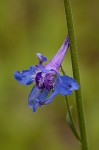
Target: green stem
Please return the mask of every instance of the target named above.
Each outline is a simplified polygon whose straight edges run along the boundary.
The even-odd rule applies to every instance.
[[[77,109],[78,117],[80,132],[81,138],[82,150],[88,150],[88,146],[87,137],[86,130],[85,119],[84,110],[82,98],[81,88],[80,79],[79,71],[78,58],[76,45],[75,38],[73,23],[72,13],[71,11],[71,7],[70,0],[64,0],[64,4],[66,16],[67,23],[68,33],[70,44],[71,59],[72,61],[72,67],[74,79],[78,82],[80,87],[79,90],[78,90],[75,92],[76,98]]]

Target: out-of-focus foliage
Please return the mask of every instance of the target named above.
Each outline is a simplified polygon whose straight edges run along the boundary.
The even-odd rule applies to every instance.
[[[33,113],[31,109],[28,108],[27,103],[27,99],[32,86],[24,86],[17,83],[13,78],[13,71],[27,69],[28,67],[37,63],[37,59],[34,53],[40,52],[48,57],[48,61],[55,54],[63,41],[67,33],[64,9],[63,0],[52,0],[48,1],[44,0],[8,0],[10,1],[4,0],[0,1],[0,149],[5,150],[40,150],[57,150],[78,150],[80,147],[78,143],[71,132],[65,120],[66,116],[66,106],[64,98],[60,95],[55,98],[52,103],[41,108],[37,109],[37,113]],[[99,0],[91,1],[93,0],[87,1],[72,0],[72,5],[75,27],[78,51],[79,52],[80,70],[84,103],[85,107],[86,118],[90,149],[90,150],[94,150],[98,149],[99,133],[99,87],[98,89],[99,81],[99,36],[98,32],[99,24]],[[63,63],[64,68],[68,74],[72,76],[71,63],[70,56],[69,52],[68,52]],[[76,112],[76,103],[73,95],[69,96],[70,102],[74,106],[73,112],[75,120],[77,121]]]

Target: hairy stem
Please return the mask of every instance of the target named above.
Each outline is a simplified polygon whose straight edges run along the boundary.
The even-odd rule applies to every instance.
[[[81,146],[82,150],[88,150],[88,146],[87,137],[86,130],[85,119],[84,110],[82,96],[81,89],[80,78],[79,71],[78,58],[76,45],[75,38],[73,23],[72,13],[71,11],[71,7],[70,0],[64,0],[64,4],[66,16],[67,23],[68,33],[70,44],[70,50],[72,63],[72,67],[74,79],[78,82],[80,87],[79,90],[78,90],[75,92],[76,98],[77,109],[78,117],[80,132],[81,140]]]

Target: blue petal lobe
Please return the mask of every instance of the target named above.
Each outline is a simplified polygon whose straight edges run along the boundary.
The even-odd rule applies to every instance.
[[[71,90],[70,90],[67,88],[59,84],[58,83],[56,87],[58,91],[58,93],[59,93],[63,96],[72,94]]]
[[[36,87],[38,86],[34,86],[31,91],[29,95],[28,102],[28,106],[34,109],[32,110],[35,111],[36,111],[36,108],[41,106],[39,102],[38,97],[40,96],[41,92],[41,90]]]
[[[44,90],[38,98],[39,102],[41,102],[42,105],[43,103],[44,102],[45,102],[47,95],[48,97],[49,91],[48,90]]]
[[[40,107],[41,106],[38,100],[36,99],[34,99],[32,108],[33,112],[35,112],[37,107]]]
[[[56,88],[45,102],[44,104],[48,104],[53,100],[54,96],[55,96],[59,93],[58,92]]]
[[[33,109],[34,113],[35,112],[37,107],[39,107],[44,104],[45,104],[45,100],[48,95],[49,91],[45,90],[41,93],[41,90],[36,87],[38,86],[34,86],[30,93],[28,100],[28,106]]]
[[[14,72],[14,78],[21,84],[28,85],[32,83],[33,83],[34,79],[33,75],[35,75],[35,66],[32,66],[32,68],[31,66],[29,70],[23,70],[21,74],[19,71]]]
[[[68,76],[59,76],[56,81],[56,85],[55,85],[59,93],[63,95],[63,96],[66,95],[72,94],[72,90],[77,90],[79,87],[78,83],[72,78]]]
[[[79,86],[77,82],[75,81],[76,80],[68,76],[60,76],[61,79],[64,86],[65,86],[71,90],[78,90]]]

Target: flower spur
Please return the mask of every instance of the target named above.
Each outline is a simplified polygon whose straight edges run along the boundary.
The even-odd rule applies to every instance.
[[[61,76],[59,73],[59,69],[61,64],[63,60],[67,50],[69,46],[69,40],[67,36],[66,38],[59,50],[56,54],[46,65],[42,65],[43,62],[47,61],[47,58],[40,53],[38,53],[36,54],[39,60],[39,61],[38,65],[32,66],[28,69],[30,70],[24,70],[20,73],[21,72],[17,71],[14,73],[14,77],[18,82],[22,84],[27,85],[34,83],[35,83],[35,85],[32,89],[29,95],[28,102],[28,106],[35,112],[37,107],[39,107],[45,104],[46,104],[50,103],[57,94],[66,95],[72,94],[72,90],[77,90],[79,87],[77,82],[72,78],[68,76]]]

